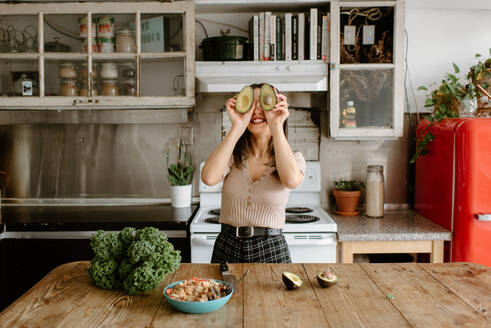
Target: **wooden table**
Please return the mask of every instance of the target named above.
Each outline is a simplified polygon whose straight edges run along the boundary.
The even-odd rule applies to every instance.
[[[227,327],[461,327],[491,327],[491,268],[480,265],[466,263],[444,264],[420,264],[416,263],[394,264],[230,264],[230,270],[239,276],[245,269],[251,269],[248,277],[240,283],[238,291],[224,307],[212,313],[198,315],[187,314],[176,311],[162,296],[163,287],[174,281],[196,276],[203,277],[220,278],[218,264],[182,264],[176,273],[168,275],[158,288],[151,291],[148,295],[131,297],[120,291],[110,291],[97,288],[90,281],[87,272],[90,262],[72,262],[58,267],[0,314],[0,327]],[[338,283],[330,288],[324,289],[319,286],[315,278],[316,272],[330,267],[339,277]],[[282,271],[294,272],[304,280],[304,286],[297,290],[286,290],[281,279]]]

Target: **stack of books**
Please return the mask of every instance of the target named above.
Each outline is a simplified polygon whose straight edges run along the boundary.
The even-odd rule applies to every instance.
[[[249,40],[252,45],[252,60],[257,61],[292,60],[322,60],[328,63],[330,55],[329,53],[330,29],[330,14],[327,12],[321,12],[316,8],[310,8],[309,12],[276,14],[268,11],[259,13],[253,16],[249,22]]]

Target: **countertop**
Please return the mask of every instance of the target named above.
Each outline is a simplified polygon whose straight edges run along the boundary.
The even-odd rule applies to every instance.
[[[61,205],[57,206],[49,205],[38,205],[34,206],[16,205],[3,206],[3,221],[7,231],[93,231],[101,229],[106,230],[120,230],[127,226],[138,228],[153,226],[163,230],[186,230],[199,205],[183,208],[174,208],[169,205],[156,205],[83,205]]]
[[[369,241],[389,241],[412,240],[451,240],[451,232],[411,210],[391,210],[386,212],[383,218],[370,218],[363,215],[349,217],[337,215],[332,213],[329,214],[337,224],[338,234],[338,242]]]
[[[162,296],[163,287],[172,282],[193,277],[221,278],[218,264],[182,264],[176,272],[167,276],[158,287],[146,295],[129,296],[120,291],[103,290],[94,286],[87,273],[90,262],[72,262],[57,267],[37,284],[0,314],[0,327],[209,327],[433,327],[489,327],[491,322],[491,268],[470,263],[420,264],[416,263],[374,264],[230,264],[229,268],[234,275],[239,276],[248,268],[251,273],[238,285],[238,292],[219,310],[205,314],[189,314],[178,312]],[[338,282],[329,288],[321,288],[315,279],[316,273],[329,267],[338,277]],[[281,277],[283,271],[295,272],[305,283],[298,290],[286,290]]]

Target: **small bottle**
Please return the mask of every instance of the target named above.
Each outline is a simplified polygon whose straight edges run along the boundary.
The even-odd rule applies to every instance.
[[[343,109],[341,121],[342,125],[342,127],[347,128],[356,128],[357,124],[356,123],[356,109],[354,106],[354,102],[352,101],[347,101],[346,107]]]
[[[366,206],[365,215],[369,217],[383,217],[384,213],[384,186],[383,165],[369,165],[367,168],[367,176],[366,199]]]

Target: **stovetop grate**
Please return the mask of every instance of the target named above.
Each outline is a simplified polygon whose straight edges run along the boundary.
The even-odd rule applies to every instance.
[[[220,215],[220,208],[216,208],[218,209],[212,209],[208,211],[208,214],[213,215]]]
[[[217,217],[207,217],[209,218],[205,218],[204,222],[208,223],[217,224],[219,223],[219,218]]]
[[[316,222],[320,220],[318,217],[310,215],[287,215],[286,218],[286,222],[291,223],[303,223]]]
[[[286,212],[289,213],[295,213],[300,214],[305,213],[309,213],[313,211],[311,208],[305,207],[288,207],[287,209],[286,207]]]

